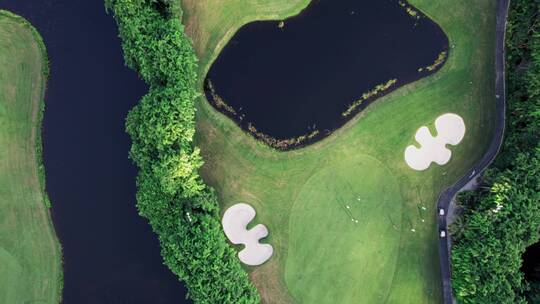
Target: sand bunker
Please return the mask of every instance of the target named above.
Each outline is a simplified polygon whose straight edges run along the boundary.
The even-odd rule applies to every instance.
[[[456,145],[460,143],[464,136],[466,130],[464,121],[459,115],[448,113],[436,118],[435,125],[438,135],[435,137],[432,136],[429,130],[426,126],[422,126],[417,132],[415,136],[416,141],[422,146],[418,148],[412,145],[407,147],[405,151],[405,161],[412,169],[420,171],[425,170],[434,162],[440,165],[444,165],[448,163],[451,157],[452,153],[446,146],[447,144]]]
[[[259,240],[267,236],[268,232],[267,228],[261,224],[257,225],[250,230],[246,229],[247,225],[253,220],[256,214],[255,210],[250,205],[241,203],[233,206],[226,210],[225,214],[223,216],[222,223],[224,231],[229,240],[234,244],[242,244],[246,247],[238,254],[239,259],[245,264],[252,266],[260,265],[267,261],[273,254],[273,249],[271,245],[259,243]]]

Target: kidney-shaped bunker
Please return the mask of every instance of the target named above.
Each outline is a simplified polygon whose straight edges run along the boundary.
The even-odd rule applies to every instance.
[[[245,247],[238,255],[241,261],[245,264],[252,266],[260,265],[267,261],[273,255],[273,249],[271,245],[259,243],[259,240],[267,236],[268,232],[266,226],[260,224],[249,230],[247,230],[247,226],[255,217],[256,213],[253,207],[247,204],[241,203],[229,207],[223,215],[222,224],[225,233],[229,240],[234,244],[243,244]]]

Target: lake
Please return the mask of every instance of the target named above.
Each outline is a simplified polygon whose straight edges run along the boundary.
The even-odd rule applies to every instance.
[[[102,0],[0,0],[0,9],[7,9],[25,17],[40,31],[46,43],[51,64],[51,73],[46,94],[46,107],[43,134],[47,187],[53,206],[52,211],[54,224],[63,248],[64,260],[64,278],[63,303],[72,304],[141,303],[187,303],[185,288],[162,262],[158,241],[147,222],[139,216],[135,207],[135,183],[136,169],[128,158],[130,139],[123,129],[127,113],[148,89],[135,73],[124,66],[116,25],[112,17],[106,14]]]
[[[233,119],[245,130],[277,148],[286,149],[315,141],[322,138],[341,126],[375,99],[395,89],[429,75],[442,67],[448,54],[448,38],[439,26],[430,19],[405,2],[394,0],[315,0],[299,15],[283,21],[267,21],[251,23],[241,28],[224,48],[210,68],[205,81],[206,98],[219,110]],[[299,137],[304,140],[282,141],[287,139]]]

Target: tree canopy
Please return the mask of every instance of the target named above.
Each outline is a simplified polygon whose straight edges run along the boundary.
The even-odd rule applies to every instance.
[[[129,113],[126,123],[126,129],[132,140],[130,156],[139,168],[137,180],[137,205],[140,215],[146,218],[159,238],[165,264],[187,285],[189,292],[188,296],[197,303],[259,303],[259,295],[236,257],[236,252],[228,243],[222,231],[219,219],[219,206],[214,191],[204,184],[198,173],[203,161],[198,148],[192,143],[195,132],[195,102],[199,95],[197,88],[197,60],[190,41],[185,34],[180,18],[181,11],[175,1],[161,0],[106,0],[106,9],[114,13],[122,43],[126,65],[138,72],[140,76],[150,87],[149,91]]]
[[[539,285],[531,287],[520,270],[522,263],[522,256],[527,247],[539,241],[540,219],[540,59],[540,3],[536,1],[522,0],[512,1],[507,30],[506,52],[507,80],[507,122],[505,140],[501,151],[492,167],[484,174],[484,184],[479,191],[464,193],[458,199],[463,208],[463,213],[453,227],[454,243],[452,250],[453,278],[453,287],[459,302],[480,304],[505,303],[540,303]]]

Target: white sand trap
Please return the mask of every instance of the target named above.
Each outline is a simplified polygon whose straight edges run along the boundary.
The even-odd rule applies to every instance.
[[[420,171],[425,170],[434,162],[440,165],[444,165],[448,163],[451,157],[452,153],[446,146],[447,144],[454,145],[458,145],[464,137],[466,130],[465,124],[463,120],[459,115],[448,113],[438,117],[435,122],[435,126],[438,133],[436,137],[432,136],[429,130],[426,126],[422,126],[417,132],[415,136],[416,141],[422,146],[418,148],[412,145],[407,147],[405,151],[405,161],[412,169]]]
[[[222,219],[222,223],[224,231],[229,240],[234,244],[242,244],[246,247],[238,254],[239,259],[245,264],[252,266],[260,265],[267,261],[273,255],[273,247],[268,244],[263,244],[259,243],[259,240],[267,236],[268,232],[267,228],[261,224],[257,225],[250,230],[246,229],[247,225],[253,220],[256,214],[255,210],[250,205],[241,203],[232,206],[225,212]]]

